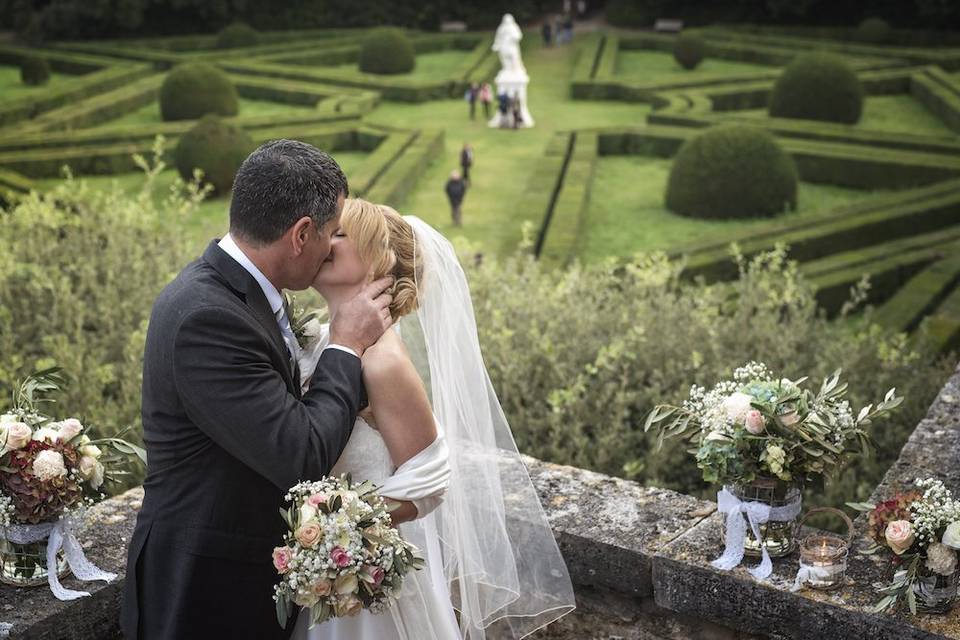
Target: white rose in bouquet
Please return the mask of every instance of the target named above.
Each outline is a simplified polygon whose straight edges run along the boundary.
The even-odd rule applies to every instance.
[[[957,555],[955,551],[943,544],[935,542],[928,546],[926,565],[928,569],[940,575],[947,576],[951,575],[957,570]]]
[[[54,427],[58,426],[58,423],[51,423],[50,426],[42,427],[34,431],[32,438],[35,441],[44,441],[50,443],[54,443],[58,441],[59,437],[59,431]]]
[[[954,550],[960,550],[960,521],[951,523],[947,526],[940,543]]]
[[[59,439],[64,442],[69,442],[81,433],[83,427],[79,420],[72,418],[64,420],[60,425],[59,432]]]
[[[61,453],[51,450],[43,450],[36,457],[33,464],[33,474],[42,481],[47,481],[67,475],[67,470]]]
[[[78,447],[78,452],[83,456],[88,456],[98,460],[101,457],[102,453],[101,449],[95,445],[86,445]]]
[[[729,419],[736,424],[743,424],[747,413],[752,409],[751,404],[753,399],[750,395],[740,392],[735,392],[728,397],[723,403],[723,407]]]
[[[6,432],[6,447],[10,450],[18,450],[23,448],[31,441],[33,433],[31,428],[26,423],[14,422],[5,424]]]

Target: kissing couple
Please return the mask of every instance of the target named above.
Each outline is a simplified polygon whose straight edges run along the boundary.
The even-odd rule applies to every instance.
[[[143,503],[130,543],[121,617],[122,632],[129,640],[246,639],[443,640],[523,637],[574,609],[574,598],[568,572],[492,386],[482,358],[467,280],[451,244],[429,224],[384,205],[349,198],[348,180],[333,158],[307,143],[279,139],[263,144],[244,161],[234,180],[228,235],[210,243],[203,256],[186,267],[160,294],[151,313],[144,355],[142,421],[148,460]],[[341,474],[375,483],[394,508],[390,514],[402,537],[422,550],[426,567],[407,576],[394,604],[380,613],[359,609],[310,627],[311,592],[298,593],[295,602],[305,609],[279,626],[272,594],[279,577],[270,557],[288,529],[278,512],[290,486]],[[330,321],[305,332],[282,292],[310,288],[325,299]]]

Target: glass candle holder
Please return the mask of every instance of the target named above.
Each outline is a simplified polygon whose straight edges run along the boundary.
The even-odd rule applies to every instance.
[[[836,514],[843,518],[848,527],[848,537],[844,538],[833,533],[819,532],[807,536],[800,542],[800,568],[797,579],[798,583],[820,590],[829,590],[839,588],[845,583],[848,557],[853,535],[853,523],[847,515],[838,509],[828,508],[816,508],[808,511],[800,521],[801,525],[811,514],[828,512]]]

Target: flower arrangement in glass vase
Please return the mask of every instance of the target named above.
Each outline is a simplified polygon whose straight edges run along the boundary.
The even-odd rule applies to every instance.
[[[726,551],[713,565],[725,571],[739,565],[745,553],[762,557],[761,565],[750,572],[759,579],[767,578],[773,569],[769,558],[786,555],[794,549],[794,528],[801,509],[801,491],[803,483],[839,470],[850,458],[865,451],[871,444],[866,428],[871,422],[891,412],[904,401],[891,388],[882,401],[855,412],[845,397],[849,387],[838,370],[824,380],[816,393],[805,387],[808,378],[792,380],[774,375],[764,363],[751,362],[735,370],[731,379],[720,381],[710,389],[693,384],[688,399],[679,406],[658,404],[646,419],[645,430],[657,427],[659,445],[667,438],[680,438],[689,441],[705,481],[724,485],[718,496],[718,509],[726,515]]]
[[[284,545],[273,550],[273,563],[281,579],[275,590],[276,613],[280,626],[285,627],[296,606],[310,610],[310,627],[333,617],[353,616],[366,609],[376,612],[383,612],[399,594],[405,574],[425,566],[418,548],[403,540],[391,520],[389,507],[371,482],[353,484],[349,474],[338,478],[328,477],[316,482],[302,482],[291,488],[285,498],[292,506],[280,511],[289,528]]]
[[[87,434],[88,428],[75,418],[56,420],[41,411],[42,405],[55,403],[51,396],[60,389],[63,379],[58,369],[47,369],[33,374],[21,382],[13,392],[11,407],[0,418],[0,581],[17,586],[35,586],[47,582],[58,599],[71,599],[89,594],[62,588],[58,578],[71,569],[80,580],[109,579],[113,575],[100,571],[86,560],[73,532],[81,524],[83,508],[105,496],[101,491],[105,483],[127,473],[117,467],[133,454],[146,461],[143,449],[117,437],[93,439]]]
[[[892,564],[897,567],[891,584],[876,586],[882,597],[873,608],[877,612],[892,610],[905,596],[910,612],[947,613],[956,599],[960,574],[958,567],[958,552],[960,548],[960,503],[939,479],[916,479],[914,490],[897,493],[889,499],[875,505],[868,503],[847,503],[850,507],[868,514],[867,538],[872,542],[862,553],[874,554],[884,550],[890,552]]]

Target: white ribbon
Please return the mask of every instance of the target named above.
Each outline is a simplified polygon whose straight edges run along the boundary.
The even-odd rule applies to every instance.
[[[824,581],[832,577],[842,569],[842,567],[830,568],[832,567],[822,567],[807,565],[801,563],[794,584],[790,590],[794,592],[799,591],[806,582]]]
[[[761,564],[747,571],[757,580],[764,580],[772,574],[772,563],[760,532],[760,525],[770,521],[789,522],[798,517],[801,510],[801,499],[799,495],[791,502],[779,507],[772,507],[766,503],[755,501],[743,502],[724,486],[718,494],[718,511],[727,515],[725,541],[725,549],[722,555],[711,563],[715,568],[727,571],[740,565],[744,557],[747,527],[748,523],[761,549]],[[747,521],[741,515],[746,515]]]
[[[90,592],[67,589],[61,585],[57,570],[57,556],[62,547],[68,565],[76,578],[82,581],[100,580],[110,582],[116,578],[118,574],[102,571],[87,559],[79,542],[74,534],[79,520],[79,516],[65,516],[54,522],[47,522],[34,525],[12,525],[3,530],[3,536],[7,541],[17,544],[29,544],[47,540],[47,556],[48,582],[53,595],[60,600],[72,600],[90,595]]]

